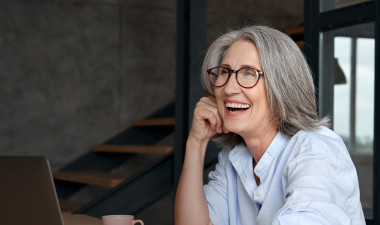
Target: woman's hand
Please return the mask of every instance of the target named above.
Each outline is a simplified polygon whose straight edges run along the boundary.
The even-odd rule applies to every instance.
[[[213,136],[217,133],[227,132],[223,126],[223,122],[218,110],[216,102],[215,97],[210,96],[208,97],[202,97],[196,105],[194,112],[192,124],[189,136],[189,140],[195,141],[201,143],[208,142],[211,138]]]

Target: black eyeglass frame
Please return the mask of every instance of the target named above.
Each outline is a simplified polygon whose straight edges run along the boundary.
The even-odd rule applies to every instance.
[[[237,70],[234,70],[227,67],[222,66],[218,66],[208,69],[207,70],[208,75],[209,79],[209,82],[215,87],[221,87],[225,85],[229,80],[233,73],[235,73],[236,80],[239,85],[240,86],[244,88],[252,88],[256,86],[260,79],[260,76],[264,76],[264,72],[252,67],[243,67]],[[252,69],[256,71],[258,77],[256,83],[252,86],[246,87],[240,84],[237,76],[239,71],[243,69],[248,69],[246,68]],[[214,85],[211,80],[211,74],[213,69],[217,69],[215,68],[221,68],[226,69],[228,73],[228,77],[226,81],[226,82],[221,85]]]

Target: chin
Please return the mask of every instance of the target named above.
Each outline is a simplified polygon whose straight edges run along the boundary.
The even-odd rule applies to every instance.
[[[242,128],[238,128],[234,126],[225,126],[226,129],[230,132],[237,133],[235,134],[240,134],[242,130],[240,129]]]

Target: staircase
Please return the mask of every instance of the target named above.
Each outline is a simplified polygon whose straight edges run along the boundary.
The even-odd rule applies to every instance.
[[[173,190],[173,145],[160,145],[160,140],[170,137],[174,130],[174,102],[148,118],[135,121],[132,127],[117,135],[101,145],[96,145],[92,147],[91,151],[66,166],[59,171],[53,172],[57,194],[60,200],[61,209],[63,213],[78,213],[85,214],[99,218],[103,215],[108,214],[135,214],[151,204],[155,201]],[[85,203],[71,202],[70,197],[88,186],[101,187],[102,192],[95,198]],[[130,165],[135,165],[134,161],[140,157],[140,161],[144,161],[143,165],[134,166],[130,171],[121,171],[120,168]]]

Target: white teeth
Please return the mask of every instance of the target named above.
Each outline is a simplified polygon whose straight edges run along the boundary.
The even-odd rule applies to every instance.
[[[245,104],[231,103],[226,103],[226,107],[233,108],[241,108],[246,109],[250,107],[250,106],[249,104]]]

